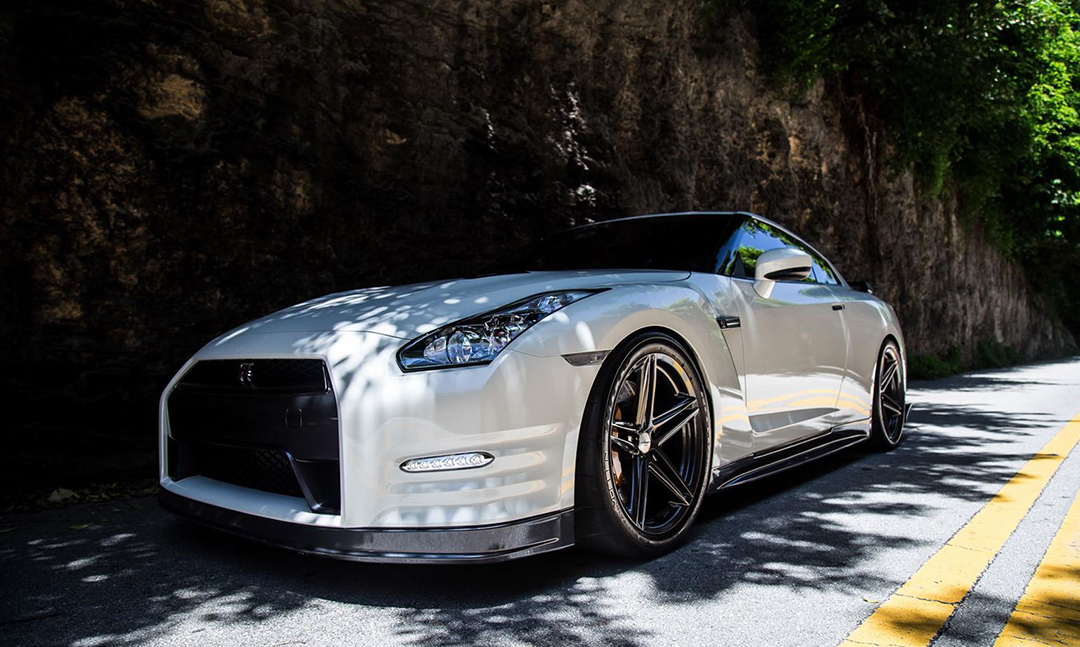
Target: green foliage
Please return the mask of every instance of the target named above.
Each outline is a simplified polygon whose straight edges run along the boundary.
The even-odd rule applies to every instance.
[[[907,376],[909,380],[929,380],[942,378],[959,373],[964,368],[959,349],[954,344],[945,355],[911,355],[908,359]]]
[[[798,93],[823,76],[839,83],[847,94],[858,94],[873,115],[881,118],[897,153],[893,162],[901,168],[914,168],[931,197],[944,190],[956,193],[967,219],[981,223],[991,240],[1004,252],[1022,261],[1072,331],[1080,332],[1080,144],[1080,4],[1075,0],[1017,0],[1007,3],[984,0],[937,0],[930,2],[892,0],[706,0],[707,13],[715,18],[737,8],[751,11],[756,18],[767,68],[777,85]]]
[[[967,364],[963,361],[959,347],[953,344],[944,355],[911,355],[908,359],[908,378],[916,380],[938,379],[959,373],[965,370],[1002,368],[1016,365],[1022,361],[1020,354],[1015,348],[993,339],[982,339],[977,341],[971,361]]]
[[[1016,349],[1000,342],[995,339],[982,339],[977,342],[973,359],[973,368],[1002,368],[1018,364],[1021,360],[1020,356]]]

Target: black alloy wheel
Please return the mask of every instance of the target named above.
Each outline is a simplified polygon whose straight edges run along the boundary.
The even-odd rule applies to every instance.
[[[894,341],[888,340],[883,346],[880,354],[875,376],[874,403],[871,438],[874,444],[880,449],[889,450],[899,445],[902,441],[905,421],[906,389],[905,371],[901,359],[899,347]]]
[[[635,556],[646,556],[665,552],[678,544],[697,515],[707,486],[712,447],[708,400],[698,372],[679,343],[667,335],[656,333],[638,337],[612,354],[602,368],[591,398],[579,451],[578,511],[584,541],[609,552]]]

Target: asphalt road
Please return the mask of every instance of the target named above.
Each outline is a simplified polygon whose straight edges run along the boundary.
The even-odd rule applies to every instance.
[[[1080,359],[911,384],[910,400],[916,403],[904,447],[888,455],[851,451],[796,472],[721,494],[707,502],[693,539],[679,551],[645,564],[621,561],[573,550],[496,566],[387,566],[337,562],[260,546],[175,520],[158,509],[153,499],[85,505],[0,519],[0,644],[65,646],[126,645],[502,645],[838,645],[951,538],[1080,410]],[[1004,626],[1080,489],[1080,445],[1076,446],[934,641],[934,646],[991,645]]]

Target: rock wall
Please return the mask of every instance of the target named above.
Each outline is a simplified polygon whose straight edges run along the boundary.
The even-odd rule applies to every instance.
[[[734,209],[758,212],[795,228],[835,260],[848,279],[867,278],[897,307],[913,353],[941,352],[955,342],[969,354],[976,340],[990,337],[1018,348],[1026,358],[1056,354],[1072,341],[1034,302],[1020,268],[1005,261],[958,222],[953,205],[921,199],[910,176],[887,171],[884,135],[855,98],[823,85],[797,101],[773,92],[760,71],[752,21],[743,15],[706,27],[700,1],[526,0],[17,0],[0,7],[0,252],[4,385],[25,403],[14,416],[22,438],[0,466],[24,483],[103,466],[111,470],[152,465],[156,395],[183,360],[215,333],[257,315],[322,292],[464,272],[515,243],[573,224],[636,213],[698,209]]]

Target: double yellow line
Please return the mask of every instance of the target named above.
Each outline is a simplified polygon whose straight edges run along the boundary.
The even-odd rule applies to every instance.
[[[903,585],[848,636],[840,646],[925,647],[931,642],[1030,509],[1060,465],[1080,440],[1080,416],[1079,412],[962,528]],[[995,646],[1028,645],[1054,635],[1072,639],[1057,644],[1080,645],[1080,500],[1079,496],[1072,506],[1062,527]]]
[[[1029,647],[1033,644],[1080,645],[1080,493],[1071,506],[1062,525],[1051,544],[1043,560],[1014,610],[1006,626],[999,636],[994,647]]]

